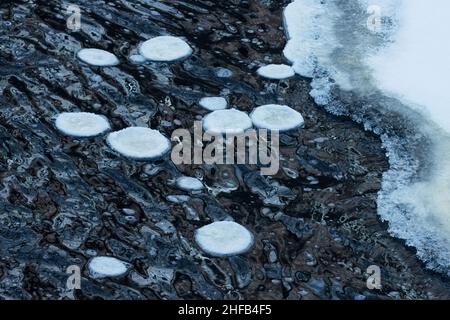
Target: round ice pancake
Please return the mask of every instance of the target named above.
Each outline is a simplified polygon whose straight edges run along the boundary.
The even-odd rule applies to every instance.
[[[176,186],[181,189],[187,191],[198,191],[203,189],[204,188],[203,183],[199,180],[195,178],[191,177],[184,176],[176,179]]]
[[[110,129],[110,125],[107,119],[103,116],[91,113],[85,112],[66,112],[59,114],[56,118],[55,125],[58,130],[67,135],[78,137],[87,137],[96,136]]]
[[[304,120],[301,114],[295,110],[287,106],[283,105],[276,105],[272,104],[258,107],[252,112],[250,116],[253,123],[257,128],[263,128],[271,130],[287,131],[288,130],[294,129],[304,124]]]
[[[203,97],[199,102],[200,106],[206,109],[211,111],[222,110],[227,108],[227,101],[225,98],[221,97]]]
[[[135,55],[130,55],[129,58],[130,62],[131,62],[135,64],[142,64],[146,62],[148,60],[145,57],[139,54],[133,54]]]
[[[171,36],[159,36],[146,41],[140,45],[139,50],[140,54],[149,60],[165,62],[178,60],[186,57],[192,54],[192,50],[190,46],[183,40],[179,38]]]
[[[107,51],[99,49],[91,48],[87,49],[82,49],[77,53],[77,57],[82,61],[86,63],[91,65],[104,67],[107,66],[116,66],[119,62],[118,58],[113,54]]]
[[[296,74],[295,73],[294,69],[290,66],[282,64],[271,64],[259,68],[257,71],[257,74],[263,77],[270,79],[274,79],[279,80],[288,78],[292,77]]]
[[[93,278],[97,278],[114,277],[120,276],[126,273],[128,269],[128,264],[118,259],[113,257],[103,256],[98,256],[100,257],[95,257],[90,260],[88,264],[88,269],[90,274]]]
[[[249,250],[253,244],[254,240],[252,233],[240,224],[230,221],[221,221],[209,224],[196,230],[195,235],[195,239],[199,247],[208,254],[214,256],[229,256],[241,254]]]
[[[252,127],[252,122],[248,115],[244,112],[234,109],[229,109],[227,110],[218,110],[211,113],[207,115],[203,118],[203,124],[204,130],[212,133],[231,134],[237,134],[242,133],[246,130]]]
[[[122,130],[110,133],[107,138],[107,142],[112,149],[120,153],[126,157],[140,160],[153,159],[161,157],[168,152],[171,146],[170,141],[158,131],[149,128],[141,127],[129,127]]]

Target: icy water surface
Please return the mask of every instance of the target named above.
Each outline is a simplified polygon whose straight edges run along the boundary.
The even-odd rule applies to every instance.
[[[0,297],[30,299],[92,298],[115,299],[219,299],[284,299],[447,298],[449,290],[448,280],[428,271],[415,256],[415,250],[388,236],[387,227],[377,219],[376,201],[382,175],[389,167],[379,139],[350,120],[329,115],[315,105],[309,95],[310,83],[299,76],[281,81],[271,81],[257,76],[256,72],[261,65],[285,62],[282,55],[285,42],[281,11],[290,1],[212,1],[200,0],[70,1],[81,8],[83,29],[74,33],[66,28],[66,1],[7,1],[0,3],[0,150]],[[130,126],[148,126],[169,136],[176,128],[192,128],[193,121],[209,113],[196,102],[206,96],[225,96],[230,106],[248,112],[258,105],[273,103],[289,105],[304,115],[305,127],[282,135],[280,172],[275,177],[262,177],[255,166],[176,166],[167,158],[154,162],[136,162],[124,158],[107,147],[104,136],[82,139],[64,136],[53,126],[54,115],[67,111],[94,112],[108,117],[114,131]],[[212,258],[198,248],[194,240],[194,229],[225,218],[240,223],[255,235],[255,244],[248,253],[229,258]],[[143,41],[160,34],[184,37],[194,50],[192,57],[174,63],[136,63],[137,46]],[[122,277],[95,279],[88,272],[87,263],[93,256],[112,256],[131,265],[128,273]],[[92,47],[115,53],[121,62],[117,66],[101,68],[86,65],[75,58],[77,50]],[[182,175],[200,178],[208,188],[192,194],[176,188],[175,179]],[[371,265],[381,266],[383,290],[367,290],[365,269]],[[82,273],[81,289],[73,292],[66,287],[66,268],[71,265],[80,266]]]

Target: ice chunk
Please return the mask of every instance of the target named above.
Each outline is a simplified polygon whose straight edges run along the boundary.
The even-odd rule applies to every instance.
[[[217,77],[222,78],[228,78],[232,76],[233,74],[234,73],[230,70],[226,68],[225,68],[220,67],[216,68],[215,72],[217,76]]]
[[[222,110],[227,108],[227,102],[225,98],[221,97],[203,97],[199,102],[200,106],[201,106],[206,109],[211,111]]]
[[[177,37],[169,36],[159,36],[146,41],[140,45],[139,50],[140,54],[146,58],[153,61],[159,61],[163,62],[172,61],[178,60],[186,57],[192,54],[192,50],[190,46],[183,40]]]
[[[126,273],[129,267],[127,263],[120,260],[114,257],[104,256],[99,256],[91,259],[88,265],[88,269],[90,274],[93,278],[97,278],[114,277],[120,276]]]
[[[107,119],[103,116],[91,113],[85,112],[65,112],[58,115],[55,122],[55,125],[58,130],[67,135],[78,137],[89,137],[98,135],[110,129],[110,125]]]
[[[107,138],[107,142],[112,149],[127,157],[139,160],[153,159],[161,157],[170,150],[171,144],[169,140],[158,131],[149,128],[141,127],[129,127],[122,130],[110,133]]]
[[[189,201],[190,197],[186,195],[168,195],[167,198],[167,200],[173,203],[181,203]]]
[[[226,110],[218,110],[211,113],[204,117],[203,122],[204,130],[212,133],[233,134],[237,134],[242,133],[246,130],[252,127],[252,122],[248,115],[244,112],[234,109],[230,109]]]
[[[304,124],[304,120],[301,114],[295,110],[287,106],[283,105],[277,105],[271,104],[258,107],[252,112],[250,116],[252,120],[254,125],[258,128],[263,128],[271,130],[287,131],[298,127]]]
[[[135,55],[130,55],[129,58],[130,61],[135,64],[142,64],[146,62],[147,61],[145,57],[141,55],[137,54],[133,54]]]
[[[448,132],[450,132],[450,95],[448,75],[450,74],[450,41],[448,41],[448,32],[450,28],[450,3],[446,0],[435,0],[431,8],[425,1],[411,0],[398,8],[401,21],[398,31],[393,37],[394,41],[390,43],[376,53],[368,57],[366,61],[373,71],[377,87],[390,95],[400,99],[407,103],[415,103],[416,107],[423,110],[425,116],[430,118]]]
[[[275,79],[279,80],[288,78],[292,77],[296,74],[295,73],[294,69],[290,66],[282,64],[271,64],[259,68],[257,71],[257,74],[263,77],[270,79]]]
[[[253,244],[254,240],[252,233],[240,224],[230,221],[222,221],[218,222],[215,222],[197,229],[195,233],[195,240],[201,249],[210,255],[215,256],[229,256],[241,254],[249,250]]]
[[[176,186],[181,189],[187,191],[198,191],[203,189],[204,188],[203,183],[199,180],[195,178],[191,177],[184,176],[176,179]]]
[[[91,65],[104,67],[107,66],[116,66],[119,62],[118,58],[113,54],[107,51],[99,49],[91,48],[87,49],[82,49],[77,53],[77,57],[82,61],[86,63]]]

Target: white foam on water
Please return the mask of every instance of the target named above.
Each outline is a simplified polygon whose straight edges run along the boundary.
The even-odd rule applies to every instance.
[[[263,66],[258,69],[257,72],[258,75],[269,79],[280,80],[289,78],[294,76],[296,74],[295,73],[294,69],[290,66],[282,64],[272,64],[264,66]]]
[[[110,133],[107,138],[107,142],[112,149],[120,153],[126,157],[138,160],[146,160],[159,158],[165,155],[170,150],[171,146],[169,139],[168,139],[158,131],[149,128],[141,127],[129,127],[118,131]]]
[[[91,113],[85,112],[65,112],[60,114],[56,117],[55,124],[56,128],[66,135],[77,137],[90,137],[99,135],[110,129],[110,125],[108,120],[103,116]]]
[[[226,99],[222,97],[203,97],[199,102],[200,106],[210,111],[221,110],[226,109],[228,104]]]
[[[250,249],[254,242],[254,238],[251,232],[249,231],[243,226],[237,223],[230,221],[221,221],[219,222],[215,222],[200,228],[195,231],[195,239],[200,248],[208,254],[214,256],[231,256],[243,253]]]
[[[184,176],[176,179],[176,186],[181,189],[187,191],[199,191],[203,189],[204,188],[203,183],[199,180],[195,178],[191,177]]]
[[[82,49],[77,53],[77,57],[82,61],[88,64],[101,67],[112,66],[119,64],[119,60],[114,54],[104,50],[100,49],[90,48]]]
[[[289,40],[283,54],[291,61],[296,72],[313,79],[311,95],[317,103],[336,114],[348,114],[354,119],[363,123],[365,127],[379,134],[387,151],[390,167],[383,175],[382,187],[378,199],[378,212],[382,219],[389,222],[389,230],[393,235],[406,240],[407,244],[416,247],[418,256],[432,269],[450,274],[450,94],[448,77],[450,73],[450,2],[445,0],[379,0],[375,2],[367,0],[348,1],[295,0],[284,10],[284,20]],[[368,30],[367,23],[373,13],[367,11],[372,4],[376,4],[381,11],[381,30]],[[403,119],[390,119],[388,115],[399,114]],[[391,128],[408,128],[398,133]]]
[[[88,264],[88,268],[90,275],[94,278],[116,277],[120,276],[124,274],[128,271],[129,266],[127,263],[120,260],[114,257],[104,256],[99,256],[91,259]]]
[[[239,134],[252,127],[252,122],[249,116],[244,112],[234,109],[229,109],[225,110],[218,110],[211,113],[207,115],[203,118],[203,124],[204,130],[214,134]]]
[[[304,124],[304,120],[301,114],[295,110],[289,107],[284,105],[279,105],[272,104],[268,105],[264,105],[256,108],[250,115],[251,118],[255,127],[267,129],[271,130],[286,131],[294,129],[299,127]]]
[[[148,40],[141,44],[139,48],[140,54],[149,60],[154,61],[166,62],[178,60],[185,58],[191,55],[193,51],[191,47],[185,41],[180,38],[171,36],[160,36]]]

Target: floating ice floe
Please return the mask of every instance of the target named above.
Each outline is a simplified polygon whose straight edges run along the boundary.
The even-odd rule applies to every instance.
[[[124,274],[128,271],[129,266],[127,263],[120,260],[114,257],[104,256],[99,256],[91,259],[88,265],[88,269],[90,274],[93,278],[118,277]]]
[[[285,79],[292,77],[296,74],[295,73],[294,69],[290,66],[282,64],[271,64],[259,68],[257,71],[257,74],[265,78],[278,80]]]
[[[139,54],[133,54],[135,55],[130,55],[129,58],[130,61],[135,64],[142,64],[146,62],[146,58],[143,56]]]
[[[221,97],[203,97],[199,102],[200,106],[206,109],[211,111],[222,110],[227,108],[227,101],[225,98]]]
[[[294,129],[304,124],[304,120],[301,114],[295,110],[287,106],[281,105],[276,105],[272,104],[258,107],[252,112],[250,116],[256,128],[263,128],[271,130],[287,131],[288,130]]]
[[[224,134],[237,134],[242,133],[246,130],[252,127],[252,122],[249,116],[244,112],[234,109],[228,109],[226,110],[218,110],[211,113],[207,115],[203,118],[203,124],[204,130],[211,133]]]
[[[168,195],[167,198],[167,200],[173,203],[181,203],[189,201],[190,197],[186,195]]]
[[[215,222],[200,228],[195,231],[195,240],[201,249],[210,255],[215,256],[229,256],[241,254],[249,250],[253,244],[254,240],[252,233],[240,224],[230,221],[223,221],[219,222]]]
[[[148,60],[165,62],[179,60],[184,58],[192,54],[192,50],[190,46],[183,40],[177,37],[169,36],[159,36],[146,41],[140,45],[139,49],[139,53],[143,56]]]
[[[82,49],[77,53],[77,57],[82,61],[86,63],[91,65],[103,67],[110,66],[116,66],[119,62],[118,58],[113,54],[107,51],[93,48],[87,49]]]
[[[199,180],[195,178],[191,177],[184,176],[176,179],[176,186],[181,189],[187,191],[199,191],[203,189],[204,188],[203,183]]]
[[[168,152],[171,147],[170,141],[158,131],[149,128],[141,127],[129,127],[122,130],[110,133],[107,138],[107,142],[112,149],[129,158],[140,160],[153,159],[161,157]]]
[[[55,122],[55,125],[58,130],[67,135],[78,137],[87,137],[96,136],[110,129],[110,125],[107,119],[103,116],[92,113],[84,112],[65,112],[58,115]]]
[[[233,74],[234,73],[230,70],[226,68],[218,67],[215,71],[217,77],[222,78],[228,78],[232,76]]]

